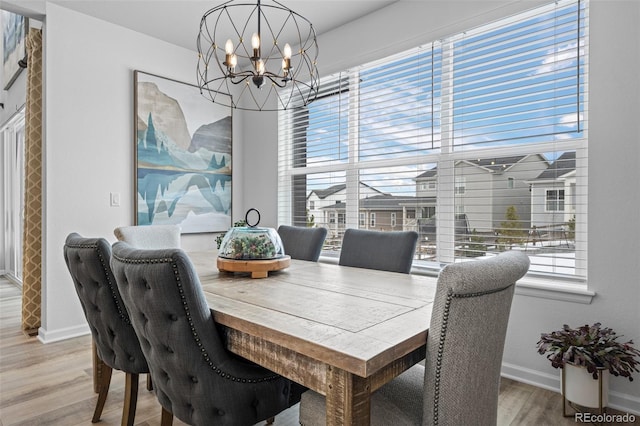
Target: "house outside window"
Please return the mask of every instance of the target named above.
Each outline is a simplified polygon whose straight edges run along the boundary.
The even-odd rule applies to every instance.
[[[302,109],[279,112],[279,217],[280,224],[290,222],[294,203],[310,193],[327,193],[330,188],[342,187],[345,228],[376,227],[375,213],[362,217],[365,206],[374,203],[385,208],[384,222],[392,211],[403,229],[429,233],[429,259],[415,258],[414,263],[439,265],[464,260],[468,253],[491,255],[506,247],[524,250],[531,258],[530,272],[586,278],[586,205],[588,161],[587,137],[588,1],[562,0],[542,7],[445,38],[405,52],[323,78],[318,99]],[[532,227],[546,230],[544,243],[531,246],[527,238]],[[564,182],[573,189],[569,199],[545,191]],[[576,228],[569,243],[556,237],[570,224]],[[570,215],[545,214],[549,207],[566,209],[570,200]],[[294,182],[306,178],[307,194],[296,194]],[[410,209],[419,213],[417,218],[397,217]],[[285,157],[295,152],[305,161],[297,163]],[[472,235],[482,250],[467,248]]]

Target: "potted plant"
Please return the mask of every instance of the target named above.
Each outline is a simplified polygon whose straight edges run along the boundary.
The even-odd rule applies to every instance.
[[[633,347],[633,340],[623,343],[618,340],[619,336],[610,328],[602,327],[600,322],[592,325],[586,325],[576,328],[564,325],[562,330],[554,331],[550,333],[542,333],[538,344],[538,353],[542,355],[546,354],[553,367],[563,369],[562,391],[563,397],[577,404],[587,407],[597,407],[601,409],[607,405],[608,374],[625,377],[632,381],[632,372],[640,372],[637,367],[640,363],[636,358],[640,355],[640,351]]]

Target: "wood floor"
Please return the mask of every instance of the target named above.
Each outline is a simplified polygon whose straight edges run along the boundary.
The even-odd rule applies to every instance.
[[[21,303],[20,290],[4,278],[0,278],[0,426],[30,425],[90,425],[97,395],[93,393],[90,336],[85,336],[45,345],[34,338],[26,337],[20,330]],[[562,418],[561,397],[556,393],[503,378],[500,395],[498,425],[575,425],[573,418]],[[99,425],[120,425],[125,375],[114,371],[109,394]],[[152,392],[147,391],[143,382],[140,382],[135,425],[148,426],[160,424],[160,407]],[[294,406],[276,417],[275,425],[298,426],[298,407]],[[176,419],[174,425],[185,425]]]

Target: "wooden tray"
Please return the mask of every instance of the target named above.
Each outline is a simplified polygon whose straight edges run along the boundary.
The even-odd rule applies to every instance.
[[[286,255],[280,258],[265,260],[236,260],[217,257],[217,266],[219,271],[234,272],[251,272],[251,278],[266,278],[269,271],[277,271],[289,267],[291,258],[290,256]]]

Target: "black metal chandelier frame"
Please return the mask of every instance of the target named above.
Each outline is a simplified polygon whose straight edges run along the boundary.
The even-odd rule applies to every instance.
[[[243,3],[231,0],[207,11],[202,17],[197,42],[198,55],[197,80],[201,93],[213,102],[239,109],[260,111],[267,110],[286,110],[309,104],[317,97],[319,86],[317,65],[318,47],[314,28],[309,20],[274,0],[268,5],[259,0],[255,3]],[[234,20],[231,12],[245,12],[246,19],[239,26]],[[284,44],[279,39],[296,34]],[[228,31],[232,27],[232,34],[221,34],[223,28]],[[287,26],[292,26],[295,30],[286,32]],[[251,29],[255,29],[249,38]],[[291,44],[297,48],[294,52]]]

